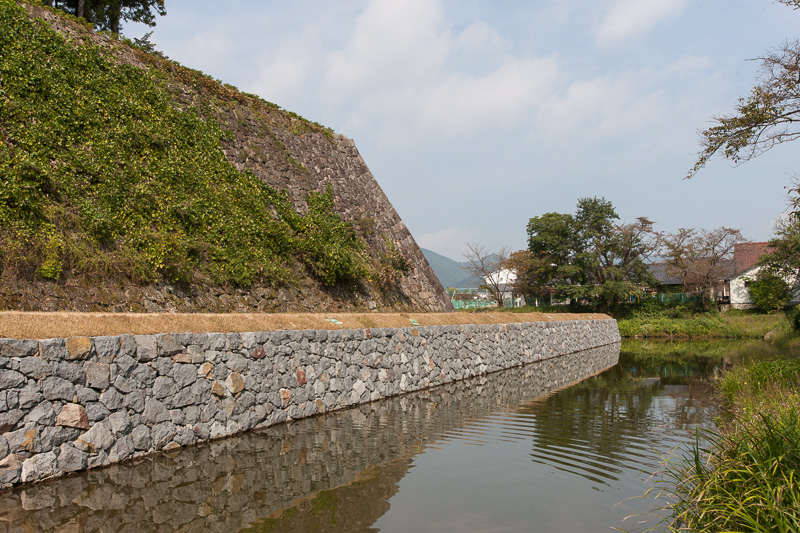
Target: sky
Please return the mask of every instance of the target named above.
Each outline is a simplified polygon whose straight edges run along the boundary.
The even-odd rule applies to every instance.
[[[793,160],[800,145],[787,143],[739,167],[717,157],[691,180],[684,179],[700,149],[698,132],[710,125],[712,116],[730,113],[739,98],[748,94],[756,80],[759,56],[800,34],[800,12],[769,0],[550,0],[166,0],[167,16],[159,17],[150,40],[168,57],[324,125],[354,140],[372,173],[421,246],[461,262],[467,242],[491,248],[525,249],[527,220],[548,212],[574,213],[579,197],[603,197],[612,202],[623,223],[644,215],[654,221],[657,231],[673,232],[681,228],[737,227],[751,241],[767,240],[786,206],[786,188],[800,168]],[[139,37],[149,28],[131,23],[121,29],[127,37]]]

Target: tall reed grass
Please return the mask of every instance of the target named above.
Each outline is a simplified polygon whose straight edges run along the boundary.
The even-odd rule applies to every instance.
[[[666,480],[672,499],[673,520],[669,527],[671,531],[722,532],[800,532],[800,388],[798,384],[800,361],[792,358],[769,361],[756,361],[728,373],[720,382],[720,389],[728,409],[717,432],[706,432],[683,456],[667,463]]]

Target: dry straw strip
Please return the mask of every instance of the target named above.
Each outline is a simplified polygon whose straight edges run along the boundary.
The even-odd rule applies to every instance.
[[[0,312],[0,338],[35,339],[80,336],[95,336],[129,334],[147,334],[189,332],[232,332],[323,329],[353,329],[467,324],[493,324],[571,320],[608,319],[608,315],[598,314],[489,313],[456,312],[452,313],[338,313],[324,314],[302,313],[262,314],[185,314],[173,313],[145,314],[49,312]]]

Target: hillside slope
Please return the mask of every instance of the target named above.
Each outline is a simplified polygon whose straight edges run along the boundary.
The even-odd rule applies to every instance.
[[[43,310],[180,311],[253,311],[393,309],[438,311],[451,309],[448,298],[410,233],[368,169],[352,141],[267,102],[170,61],[96,33],[58,12],[20,1],[0,0],[0,174],[0,309]]]
[[[452,287],[457,288],[478,288],[484,281],[475,276],[470,274],[464,269],[466,262],[458,262],[447,257],[422,247],[422,251],[431,267],[443,286],[446,288]]]

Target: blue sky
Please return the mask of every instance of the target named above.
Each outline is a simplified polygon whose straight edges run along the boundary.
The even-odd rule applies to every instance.
[[[265,0],[166,0],[167,16],[159,18],[152,40],[169,57],[325,125],[354,140],[365,161],[420,245],[459,261],[466,242],[492,247],[525,248],[527,219],[551,211],[572,213],[579,197],[602,196],[613,202],[624,223],[642,215],[656,221],[656,229],[736,227],[752,240],[766,240],[786,205],[785,188],[799,169],[793,162],[799,145],[786,144],[738,168],[718,157],[692,180],[683,180],[699,148],[697,131],[709,125],[710,116],[725,113],[752,88],[758,68],[757,56],[799,35],[800,12],[767,0],[298,0],[292,2]],[[122,33],[137,38],[147,29],[128,24]]]

